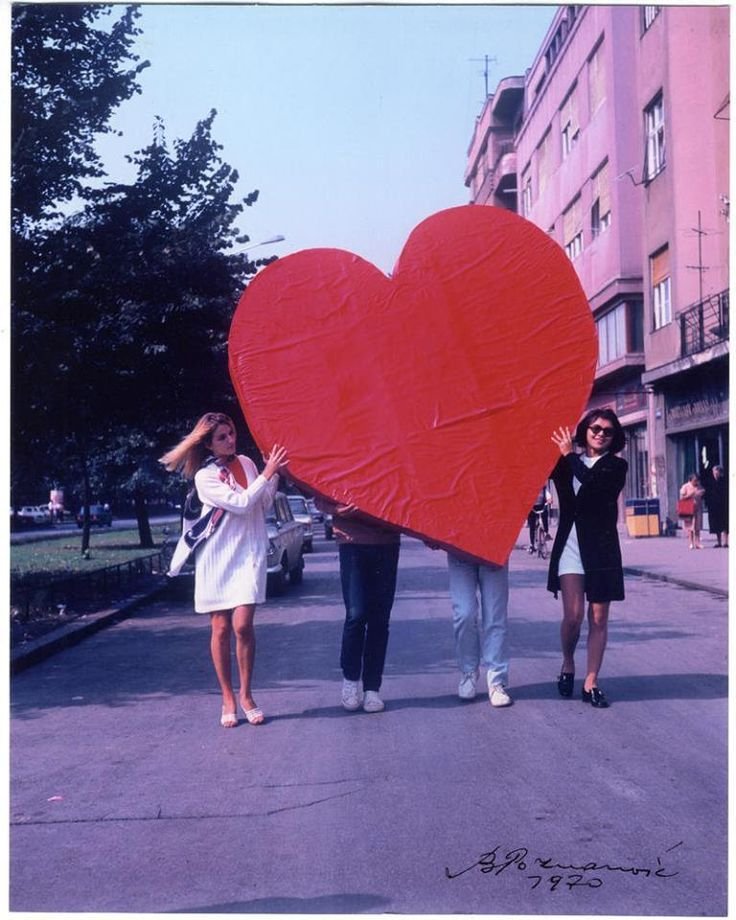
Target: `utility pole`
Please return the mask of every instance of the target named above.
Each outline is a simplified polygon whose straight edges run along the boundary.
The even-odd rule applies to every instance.
[[[497,59],[484,54],[484,58],[480,59],[469,59],[474,62],[484,63],[484,69],[483,73],[484,79],[485,96],[484,101],[489,96],[489,85],[488,81],[489,75],[489,63],[497,63]]]

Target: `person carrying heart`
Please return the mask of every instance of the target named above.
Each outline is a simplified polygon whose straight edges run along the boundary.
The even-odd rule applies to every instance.
[[[365,712],[373,713],[383,711],[385,705],[379,694],[386,656],[389,633],[389,621],[395,594],[400,546],[399,532],[364,517],[355,505],[335,503],[319,496],[316,501],[319,510],[333,515],[333,530],[338,547],[341,585],[346,614],[342,636],[340,663],[343,674],[341,701],[347,711],[356,711],[362,707]]]
[[[610,601],[624,599],[623,571],[617,526],[618,516],[618,498],[624,486],[628,466],[625,460],[617,456],[626,443],[623,429],[613,409],[605,408],[589,411],[579,423],[573,436],[568,427],[560,427],[551,436],[562,454],[551,475],[559,500],[560,520],[550,559],[547,588],[556,596],[562,592],[563,616],[561,626],[562,666],[557,683],[560,696],[571,697],[573,693],[575,668],[574,655],[585,613],[585,598],[588,602],[587,672],[581,692],[582,700],[597,708],[606,708],[609,704],[598,684],[598,675],[606,647]]]
[[[284,446],[274,445],[260,475],[252,459],[236,453],[235,427],[231,418],[223,413],[211,412],[201,417],[195,426],[179,443],[159,459],[168,471],[181,471],[185,478],[193,479],[202,505],[201,516],[207,515],[213,508],[224,511],[216,530],[197,550],[195,557],[195,612],[210,615],[211,629],[210,651],[222,695],[221,726],[228,728],[238,725],[236,700],[231,677],[231,634],[235,634],[235,652],[240,681],[239,702],[247,721],[255,725],[264,723],[264,714],[252,698],[251,683],[256,648],[254,626],[255,606],[265,600],[267,571],[266,560],[268,541],[264,512],[271,506],[278,483],[278,474],[289,462]]]

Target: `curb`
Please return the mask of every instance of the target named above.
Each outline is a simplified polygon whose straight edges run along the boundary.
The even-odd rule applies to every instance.
[[[665,582],[683,587],[690,590],[706,591],[720,597],[729,598],[729,592],[720,588],[705,585],[701,583],[692,582],[670,576],[665,574],[655,573],[648,570],[629,566],[624,566],[623,571],[625,575],[634,575]]]
[[[165,583],[133,595],[117,607],[111,608],[87,615],[74,622],[70,623],[32,641],[22,644],[11,651],[11,675],[16,674],[44,660],[62,650],[78,643],[88,636],[108,626],[121,621],[132,615],[141,604],[154,599],[167,590],[168,585]]]

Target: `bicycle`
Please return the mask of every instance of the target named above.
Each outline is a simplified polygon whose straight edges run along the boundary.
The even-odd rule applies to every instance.
[[[528,549],[529,555],[534,555],[543,560],[547,558],[547,541],[548,535],[544,527],[543,520],[543,515],[548,512],[546,506],[538,510],[534,507],[532,510],[536,517],[533,533],[533,539],[534,543],[529,545]]]

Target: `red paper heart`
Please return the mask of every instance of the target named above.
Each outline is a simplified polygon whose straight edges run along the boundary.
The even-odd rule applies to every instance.
[[[533,224],[508,211],[491,207],[463,206],[440,212],[420,223],[410,235],[391,279],[357,255],[334,249],[303,250],[272,263],[250,283],[239,302],[229,335],[230,374],[253,437],[264,452],[278,442],[289,447],[291,477],[315,492],[341,502],[351,502],[368,515],[478,559],[504,563],[534,499],[559,454],[549,436],[558,425],[575,425],[589,397],[597,356],[596,333],[588,304],[573,267],[559,246]]]

